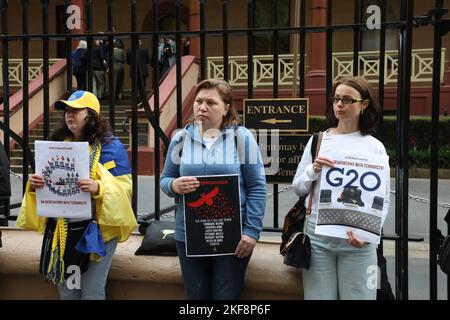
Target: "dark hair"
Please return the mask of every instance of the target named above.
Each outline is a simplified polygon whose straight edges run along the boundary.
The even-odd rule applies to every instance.
[[[368,100],[369,104],[360,115],[359,120],[359,128],[362,135],[372,134],[376,132],[376,126],[380,116],[380,109],[378,101],[375,97],[372,87],[368,81],[361,77],[345,77],[340,79],[333,85],[332,96],[334,96],[336,89],[339,85],[346,85],[353,88],[359,92],[363,100]],[[338,119],[334,116],[333,104],[329,103],[327,107],[326,116],[330,126],[336,127],[338,123]]]
[[[83,134],[82,141],[86,141],[92,144],[97,140],[98,140],[102,143],[109,141],[112,137],[112,135],[108,120],[104,118],[93,110],[86,108],[88,112],[86,122],[83,128]],[[64,123],[58,128],[53,131],[48,140],[59,141],[63,141],[67,138],[73,138],[73,134],[68,128],[64,118]]]
[[[224,117],[221,125],[221,129],[226,127],[230,127],[233,124],[239,124],[240,120],[237,112],[233,105],[233,101],[232,90],[230,86],[227,81],[216,79],[207,79],[200,82],[197,86],[195,90],[195,98],[199,92],[204,89],[217,89],[218,92],[221,99],[224,103],[229,105],[229,109],[227,113]],[[189,120],[192,123],[194,116],[192,115]]]

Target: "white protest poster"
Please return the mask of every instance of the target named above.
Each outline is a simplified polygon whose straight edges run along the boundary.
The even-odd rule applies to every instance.
[[[78,181],[81,179],[89,178],[89,154],[87,142],[67,142],[35,141],[35,155],[36,173],[42,175],[45,181],[44,188],[36,190],[37,211],[39,216],[52,217],[77,218],[91,218],[91,197],[90,193],[81,191],[77,185]]]
[[[348,238],[347,231],[353,231],[354,235],[360,240],[371,243],[378,244],[380,240],[382,226],[388,213],[388,209],[385,204],[386,190],[389,177],[389,157],[377,154],[362,154],[339,151],[335,151],[323,155],[336,161],[334,168],[323,167],[322,171],[318,201],[318,216],[316,224],[316,233],[341,238]]]

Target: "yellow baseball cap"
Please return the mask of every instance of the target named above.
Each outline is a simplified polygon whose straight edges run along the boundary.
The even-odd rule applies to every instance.
[[[85,108],[89,108],[93,110],[98,114],[100,113],[100,105],[99,101],[95,95],[88,91],[78,90],[73,93],[67,100],[60,100],[55,103],[55,109],[66,110],[67,106],[73,108],[78,108],[80,109]]]

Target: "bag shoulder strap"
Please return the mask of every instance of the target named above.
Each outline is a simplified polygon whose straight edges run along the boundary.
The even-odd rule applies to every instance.
[[[316,157],[317,157],[320,150],[321,143],[323,135],[323,131],[318,133],[314,133],[313,136],[312,146],[311,149],[312,161],[313,163]],[[306,211],[307,215],[310,215],[311,211],[312,203],[312,193],[314,189],[316,182],[317,181],[313,181],[311,187],[310,195],[307,209]]]
[[[313,133],[312,145],[310,151],[312,159],[312,162],[314,162],[315,158],[315,151],[317,147],[317,145],[319,133]]]

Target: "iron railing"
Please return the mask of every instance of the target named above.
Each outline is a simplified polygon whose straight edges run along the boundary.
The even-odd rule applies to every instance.
[[[207,78],[207,42],[213,37],[222,37],[223,65],[229,65],[231,61],[229,37],[239,37],[247,47],[246,67],[247,77],[247,97],[252,99],[259,84],[254,75],[267,67],[255,64],[255,35],[269,35],[272,40],[270,69],[272,94],[269,98],[278,98],[284,78],[279,75],[292,72],[281,63],[285,57],[280,53],[279,42],[281,36],[297,34],[300,38],[298,50],[300,57],[311,56],[305,49],[306,37],[320,33],[325,34],[326,50],[326,67],[324,105],[331,92],[334,79],[333,66],[335,59],[333,44],[334,35],[343,32],[353,32],[352,67],[344,68],[346,73],[358,74],[361,67],[359,63],[366,57],[361,51],[361,32],[368,28],[362,19],[362,0],[354,1],[354,23],[333,25],[333,0],[327,0],[327,14],[326,25],[306,26],[307,1],[302,1],[299,7],[300,25],[293,27],[279,26],[277,1],[271,1],[271,26],[256,29],[255,0],[247,0],[247,27],[229,28],[230,1],[222,0],[222,29],[206,29],[206,0],[190,1],[191,5],[198,5],[199,21],[199,30],[182,31],[178,20],[174,31],[158,30],[158,0],[151,0],[152,31],[139,31],[137,25],[138,0],[129,1],[130,15],[120,14],[120,19],[130,19],[130,32],[112,33],[114,6],[117,2],[107,0],[105,8],[108,15],[106,34],[94,33],[93,0],[85,0],[86,32],[75,34],[66,28],[64,34],[49,34],[48,0],[41,0],[42,12],[42,33],[30,35],[28,23],[31,17],[28,13],[29,0],[13,1],[1,0],[1,25],[3,97],[9,97],[14,84],[10,82],[9,68],[10,56],[9,44],[13,41],[22,42],[22,54],[23,112],[24,118],[22,140],[24,149],[29,149],[28,100],[27,84],[30,79],[29,67],[31,62],[29,48],[29,41],[43,41],[44,94],[43,99],[44,109],[43,120],[46,127],[42,138],[47,139],[49,130],[48,89],[49,44],[58,41],[64,41],[67,70],[71,70],[71,44],[73,40],[85,39],[88,43],[87,54],[91,56],[93,39],[110,39],[114,36],[124,39],[131,39],[131,51],[132,89],[131,106],[132,110],[131,127],[132,146],[133,208],[137,214],[137,170],[138,166],[137,131],[137,104],[142,101],[149,121],[155,129],[155,189],[154,198],[156,219],[160,214],[159,164],[161,140],[167,147],[168,139],[159,127],[159,68],[153,68],[153,79],[154,107],[152,111],[148,103],[137,63],[138,39],[148,39],[152,41],[152,55],[158,56],[157,38],[161,36],[175,36],[177,48],[181,48],[180,37],[188,37],[199,42],[200,78]],[[410,101],[411,83],[414,79],[412,70],[413,56],[412,40],[413,26],[419,27],[432,23],[435,32],[433,54],[433,90],[430,199],[430,299],[437,299],[436,263],[437,247],[437,192],[438,134],[439,98],[442,68],[442,39],[448,32],[450,25],[449,20],[442,19],[445,12],[442,0],[436,0],[433,8],[423,16],[413,17],[414,0],[401,0],[401,18],[397,21],[386,21],[386,0],[379,0],[381,16],[378,63],[377,69],[369,69],[373,76],[378,70],[378,85],[380,102],[383,110],[385,85],[392,80],[388,73],[389,53],[386,49],[385,30],[395,30],[399,37],[397,89],[397,154],[395,166],[396,175],[395,220],[396,298],[404,300],[409,299],[408,278],[408,187],[409,170],[408,166]],[[177,95],[177,126],[182,126],[182,99],[180,54],[181,50],[177,50],[176,85]],[[21,5],[22,32],[17,36],[8,33],[8,19],[15,19],[8,8],[13,5]],[[5,148],[10,155],[9,141],[14,137],[9,131],[9,99],[5,98],[3,105],[3,124]],[[306,66],[305,59],[300,59],[298,85],[293,96],[305,97],[305,86]],[[273,228],[278,229],[278,184],[274,184],[273,205]],[[27,170],[31,160],[24,151],[23,174],[25,184],[28,177]],[[181,0],[173,1],[173,14],[180,19]],[[92,64],[88,58],[88,89],[92,90]],[[66,83],[69,95],[72,87],[72,74],[68,71]],[[223,79],[235,81],[227,67],[223,72]],[[112,95],[110,101],[110,117],[114,118],[114,103]],[[431,59],[426,61],[425,70],[429,73]],[[65,10],[70,4],[70,0],[64,0]]]
[[[246,87],[248,78],[247,65],[247,56],[229,56],[227,64],[229,68],[224,68],[224,57],[213,56],[207,58],[207,73],[209,78],[217,78],[224,79],[226,71],[229,83],[235,87]],[[433,66],[433,49],[412,49],[412,63],[411,82],[432,82]],[[380,56],[380,51],[360,51],[358,55],[357,74],[372,83],[378,83],[380,78],[380,69],[381,65]],[[253,58],[253,84],[255,88],[272,86],[274,76],[273,59],[273,55],[255,55]],[[299,68],[302,60],[306,60],[308,57],[298,55],[296,60],[293,54],[280,54],[278,65],[278,83],[282,86],[291,86],[294,82],[294,62],[297,63],[297,68]],[[341,77],[354,75],[353,68],[355,64],[353,60],[353,52],[333,52],[333,81],[337,81]],[[398,50],[386,50],[384,60],[384,84],[396,84],[398,80]],[[441,58],[440,69],[440,78],[441,84],[444,80],[445,64],[445,59]],[[441,57],[445,57],[446,52],[446,48],[441,48]],[[300,81],[300,76],[297,72],[297,82]],[[308,67],[307,63],[304,67]]]
[[[24,72],[24,63],[23,59],[9,59],[8,62],[9,87],[22,87],[24,82],[23,78]],[[36,78],[41,74],[43,74],[45,59],[28,59],[28,80],[30,81]],[[48,64],[47,68],[57,62],[60,59],[48,59]],[[4,86],[3,80],[3,76],[0,75],[0,86]],[[0,68],[3,68],[3,62],[0,58]]]

